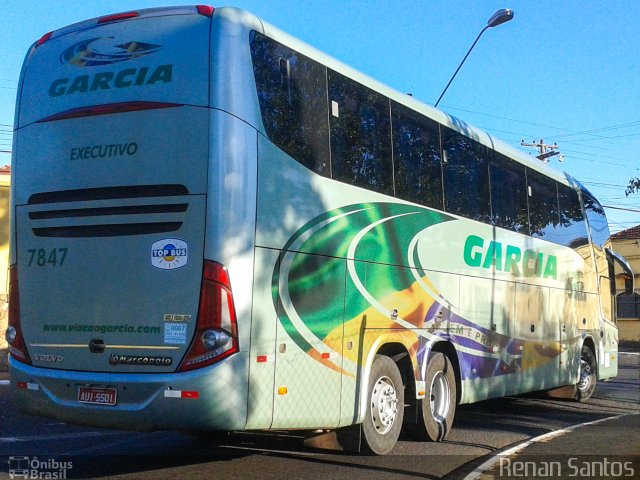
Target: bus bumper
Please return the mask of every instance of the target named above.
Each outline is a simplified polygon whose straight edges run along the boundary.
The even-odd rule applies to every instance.
[[[183,373],[139,374],[87,372],[58,370],[35,367],[9,358],[9,367],[12,393],[19,409],[26,413],[56,418],[68,423],[131,430],[242,430],[246,424],[247,414],[247,353],[240,352],[215,365]],[[78,402],[80,387],[114,388],[117,392],[116,405],[98,405]]]

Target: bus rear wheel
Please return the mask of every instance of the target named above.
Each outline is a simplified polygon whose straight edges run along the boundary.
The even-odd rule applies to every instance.
[[[425,397],[420,402],[426,438],[431,441],[443,441],[451,430],[455,414],[457,398],[455,374],[450,360],[444,353],[436,352],[431,355],[428,363],[425,376],[425,383],[427,390]]]
[[[395,445],[399,437],[403,422],[404,410],[404,388],[400,372],[396,364],[391,358],[381,355],[376,355],[371,370],[368,388],[368,398],[366,415],[362,427],[365,443],[365,450],[376,455],[383,455],[389,453]]]
[[[583,402],[587,400],[591,397],[595,390],[597,378],[596,371],[596,361],[592,349],[585,345],[581,349],[580,364],[580,374],[576,390],[575,399],[580,402]]]

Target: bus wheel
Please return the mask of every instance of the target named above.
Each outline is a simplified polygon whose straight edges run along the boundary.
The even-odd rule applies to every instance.
[[[456,408],[456,382],[455,375],[450,359],[444,354],[436,351],[429,360],[426,371],[425,380],[427,391],[421,402],[422,417],[427,438],[431,441],[441,441],[445,439],[452,427]]]
[[[389,453],[397,442],[403,423],[404,407],[404,388],[400,372],[396,364],[391,358],[381,355],[376,355],[372,367],[369,381],[367,410],[362,427],[365,443],[365,447],[371,454],[382,455]]]
[[[596,364],[595,357],[591,349],[586,345],[582,347],[580,361],[580,373],[579,380],[577,384],[575,399],[580,402],[583,402],[589,399],[595,391],[597,377],[596,376]]]

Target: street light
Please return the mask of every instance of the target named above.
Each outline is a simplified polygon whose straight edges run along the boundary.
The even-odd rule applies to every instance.
[[[496,27],[513,19],[515,13],[510,9],[500,9],[494,13],[492,17],[488,21],[486,26],[480,32],[464,57],[438,99],[435,103],[434,107],[437,107],[440,101],[449,87],[453,80],[482,35],[488,28]]]

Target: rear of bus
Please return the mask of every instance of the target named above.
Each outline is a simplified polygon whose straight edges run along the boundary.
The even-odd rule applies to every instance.
[[[234,207],[220,204],[225,192],[218,178],[220,164],[211,156],[220,149],[210,133],[230,116],[213,105],[223,88],[210,83],[218,61],[211,61],[220,47],[215,43],[216,12],[208,6],[142,10],[90,20],[47,34],[30,49],[22,71],[15,120],[12,198],[12,242],[10,274],[10,365],[12,388],[20,408],[28,412],[56,417],[71,422],[127,428],[239,429],[246,420],[246,357],[241,351],[237,315],[248,313],[234,301],[232,281],[246,291],[238,274],[235,279],[218,247],[222,244],[208,232],[220,230],[220,210]]]

